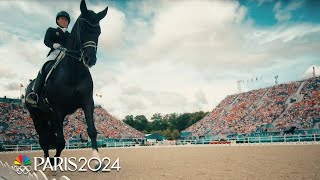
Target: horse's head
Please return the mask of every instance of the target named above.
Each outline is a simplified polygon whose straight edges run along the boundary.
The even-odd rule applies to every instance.
[[[100,26],[99,24],[100,20],[104,18],[106,15],[108,10],[108,6],[102,11],[98,13],[96,13],[92,10],[88,10],[86,5],[85,0],[82,0],[80,6],[81,14],[78,19],[78,24],[75,24],[75,26],[78,26],[78,41],[80,41],[81,59],[83,62],[87,67],[91,67],[95,64],[97,59],[96,57],[98,42],[98,38],[101,32]]]

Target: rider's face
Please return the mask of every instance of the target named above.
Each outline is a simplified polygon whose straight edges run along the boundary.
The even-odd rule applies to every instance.
[[[57,21],[60,26],[64,28],[67,28],[68,27],[68,23],[69,23],[67,18],[65,17],[59,17]]]

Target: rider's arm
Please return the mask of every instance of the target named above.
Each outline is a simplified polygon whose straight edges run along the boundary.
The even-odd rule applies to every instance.
[[[54,36],[53,36],[55,32],[53,28],[48,28],[45,35],[44,43],[47,47],[52,48],[53,48],[53,44],[54,44],[53,40]]]

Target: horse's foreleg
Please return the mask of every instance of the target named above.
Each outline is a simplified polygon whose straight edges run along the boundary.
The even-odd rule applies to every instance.
[[[93,156],[99,158],[99,156],[97,144],[97,139],[96,141],[97,135],[97,131],[94,122],[93,116],[94,106],[93,99],[88,103],[83,108],[85,115],[87,126],[87,131],[89,136],[91,140],[91,144],[93,152]]]
[[[53,119],[55,127],[56,135],[57,133],[56,140],[56,153],[55,157],[60,157],[61,153],[65,147],[65,142],[63,132],[63,119],[64,117],[59,113],[54,116],[56,118],[54,119]]]
[[[40,134],[39,135],[39,143],[41,147],[44,152],[44,156],[45,158],[49,157],[49,144],[47,140],[49,136],[49,135],[44,129],[44,132]]]
[[[39,142],[40,146],[44,152],[44,156],[45,158],[49,157],[49,144],[48,140],[49,136],[49,127],[48,122],[44,120],[44,118],[40,115],[43,115],[39,111],[29,106],[27,106],[28,109],[30,113],[31,118],[32,118],[35,129],[39,137]]]

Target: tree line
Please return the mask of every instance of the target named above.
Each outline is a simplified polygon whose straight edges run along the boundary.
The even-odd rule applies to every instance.
[[[151,134],[155,133],[160,134],[167,137],[168,140],[178,139],[180,136],[180,132],[193,124],[197,122],[207,115],[210,112],[206,112],[200,111],[199,112],[189,113],[177,114],[179,113],[174,113],[162,115],[160,113],[156,113],[151,117],[150,121],[143,115],[138,115],[134,117],[133,115],[127,115],[122,121],[134,128],[146,134]]]

